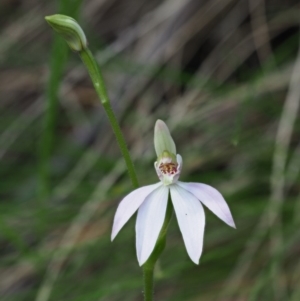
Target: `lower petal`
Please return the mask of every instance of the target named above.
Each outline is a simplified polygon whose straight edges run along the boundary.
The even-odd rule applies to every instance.
[[[210,210],[223,221],[231,227],[236,228],[235,224],[233,219],[229,208],[225,200],[219,191],[212,187],[208,185],[200,183],[188,183],[178,182],[177,184],[194,195],[198,199]]]
[[[205,223],[205,217],[203,208],[201,204],[197,198],[193,195],[178,185],[176,184],[170,186],[171,197],[174,208],[178,222],[183,238],[187,251],[191,259],[194,263],[198,264],[202,252],[203,244],[204,233]]]
[[[169,189],[165,186],[161,186],[154,191],[146,198],[144,202],[140,207],[138,211],[137,219],[136,224],[136,244],[138,261],[141,267],[147,260],[151,254],[154,248],[164,221],[167,206]]]
[[[111,239],[112,241],[124,225],[140,206],[148,195],[157,188],[163,184],[159,182],[159,183],[142,187],[135,190],[126,196],[120,203],[118,207],[114,218],[112,234],[111,235]]]

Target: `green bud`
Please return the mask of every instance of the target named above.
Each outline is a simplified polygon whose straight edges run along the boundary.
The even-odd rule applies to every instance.
[[[65,39],[69,46],[73,51],[81,51],[86,48],[87,48],[87,41],[84,33],[77,21],[72,18],[68,16],[57,14],[45,17],[46,20],[53,29]]]
[[[159,120],[157,120],[155,125],[154,136],[154,144],[157,157],[159,157],[166,151],[170,153],[171,154],[176,155],[176,147],[174,142],[170,134],[169,130],[167,126],[163,121]]]

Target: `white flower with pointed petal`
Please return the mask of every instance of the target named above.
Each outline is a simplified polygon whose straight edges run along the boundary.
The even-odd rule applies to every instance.
[[[235,228],[235,224],[228,206],[221,194],[215,189],[208,185],[200,183],[186,183],[178,181],[182,167],[182,158],[178,153],[176,156],[176,146],[165,123],[158,119],[155,126],[154,141],[155,148],[158,158],[154,165],[158,176],[161,182],[136,189],[124,198],[119,205],[114,219],[113,228],[111,237],[112,241],[124,225],[134,213],[138,210],[136,225],[136,244],[138,261],[140,265],[144,264],[151,254],[154,248],[164,221],[167,207],[169,191],[170,193],[172,202],[185,245],[189,256],[194,263],[198,264],[202,252],[205,223],[205,216],[202,203],[217,216],[231,227]]]

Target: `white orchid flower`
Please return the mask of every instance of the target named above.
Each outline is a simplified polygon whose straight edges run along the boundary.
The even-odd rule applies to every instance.
[[[198,264],[202,252],[205,223],[205,216],[202,204],[203,204],[228,225],[235,228],[235,224],[228,206],[221,194],[214,188],[208,185],[200,183],[186,183],[178,181],[182,167],[182,158],[178,153],[176,157],[176,146],[165,123],[158,119],[155,126],[154,141],[155,148],[158,158],[154,165],[158,176],[161,182],[151,185],[142,187],[135,190],[125,197],[119,204],[114,220],[111,238],[113,240],[124,225],[138,209],[136,224],[136,245],[138,262],[140,266],[144,264],[151,254],[154,248],[164,221],[167,207],[169,192],[170,192],[172,202],[185,245],[189,256],[194,263]]]

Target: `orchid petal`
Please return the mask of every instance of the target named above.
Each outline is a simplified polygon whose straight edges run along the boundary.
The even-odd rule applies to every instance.
[[[198,199],[210,210],[218,217],[227,224],[232,227],[236,228],[234,221],[229,208],[221,193],[214,188],[208,185],[200,183],[189,183],[177,182],[177,184],[194,195]]]
[[[154,191],[146,198],[144,202],[140,207],[138,211],[137,219],[136,224],[136,245],[138,261],[141,267],[147,260],[151,254],[154,248],[164,221],[167,206],[169,189],[165,186],[161,186]]]
[[[197,264],[199,263],[199,259],[201,255],[203,246],[204,231],[205,225],[205,216],[203,208],[201,204],[197,198],[192,194],[176,184],[170,186],[171,196],[172,201],[179,225],[187,251],[192,261]]]
[[[154,136],[154,144],[157,157],[161,156],[164,151],[168,151],[170,153],[175,155],[176,153],[176,147],[174,142],[170,134],[169,130],[167,126],[163,121],[159,120],[157,120],[155,125]]]
[[[111,239],[112,241],[124,225],[140,206],[149,194],[155,190],[157,188],[163,184],[160,181],[159,183],[142,187],[135,190],[126,196],[120,203],[118,207],[114,218],[112,234],[111,235]]]

